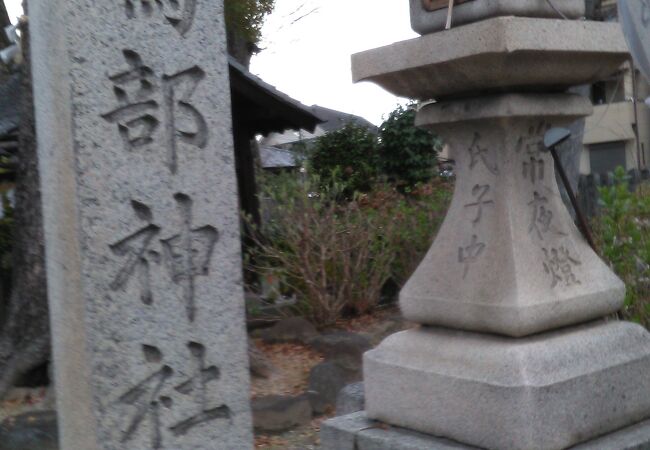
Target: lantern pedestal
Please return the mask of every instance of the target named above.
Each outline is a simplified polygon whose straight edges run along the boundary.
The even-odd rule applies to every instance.
[[[589,246],[575,226],[560,197],[552,157],[543,146],[544,135],[551,127],[565,127],[593,112],[589,99],[564,93],[572,85],[585,84],[615,72],[627,57],[622,35],[616,25],[501,16],[353,56],[354,79],[373,81],[395,94],[423,100],[439,99],[418,111],[417,125],[434,131],[447,143],[458,176],[451,207],[430,251],[400,293],[400,304],[404,317],[422,327],[393,335],[364,356],[365,412],[334,419],[323,424],[323,450],[433,449],[556,450],[569,448],[637,449],[650,447],[650,410],[650,332],[635,324],[606,319],[622,307],[626,287]],[[459,5],[484,5],[503,3],[477,0]]]

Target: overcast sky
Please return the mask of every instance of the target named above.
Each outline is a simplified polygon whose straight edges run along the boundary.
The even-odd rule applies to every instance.
[[[353,84],[351,78],[350,54],[414,37],[414,32],[410,29],[408,1],[404,0],[276,0],[276,11],[267,18],[264,29],[263,51],[252,60],[251,71],[279,89],[307,105],[315,104],[363,116],[376,124],[400,102],[398,98],[369,83]],[[21,14],[21,0],[5,0],[10,17],[14,20]]]
[[[277,0],[276,10],[267,20],[264,28],[263,51],[252,60],[251,71],[291,96],[308,105],[315,104],[360,115],[377,124],[381,121],[381,117],[395,108],[399,99],[371,83],[352,84],[350,57],[353,53],[377,47],[417,36],[410,28],[408,0]]]

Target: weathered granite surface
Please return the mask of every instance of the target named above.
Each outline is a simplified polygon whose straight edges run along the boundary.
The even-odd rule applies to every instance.
[[[442,438],[423,434],[384,424],[368,419],[364,411],[331,419],[323,423],[321,427],[322,450],[480,450],[476,447],[472,447]],[[571,447],[571,450],[650,450],[650,420],[618,431],[586,443]]]
[[[345,415],[364,410],[365,404],[365,395],[363,382],[356,382],[346,386],[338,393],[336,403],[336,416]]]
[[[622,306],[625,286],[589,246],[575,226],[559,194],[551,155],[543,150],[543,138],[547,128],[567,125],[578,118],[590,114],[592,109],[588,100],[579,96],[564,94],[508,94],[460,101],[436,103],[425,107],[418,113],[417,124],[435,130],[449,146],[457,175],[454,197],[445,220],[432,247],[400,293],[400,306],[405,317],[412,322],[515,336],[523,336],[593,319],[615,312]]]
[[[372,81],[395,95],[421,100],[437,99],[505,91],[562,91],[571,86],[590,83],[611,75],[627,60],[629,53],[619,25],[615,23],[590,22],[512,17],[499,17],[358,53],[352,56],[353,81]]]
[[[43,198],[50,307],[61,448],[82,450],[163,449],[186,450],[251,449],[252,440],[237,198],[231,130],[231,109],[222,0],[185,0],[177,3],[140,1],[53,0],[29,3],[38,142]]]
[[[343,416],[323,425],[323,448],[345,450],[468,448],[558,450],[585,442],[585,448],[642,448],[650,443],[647,424],[623,429],[650,418],[650,334],[640,326],[622,322],[606,322],[601,319],[622,307],[625,287],[580,235],[562,202],[555,179],[554,162],[542,143],[546,132],[552,127],[565,126],[593,112],[588,99],[563,93],[572,86],[592,82],[616,71],[629,56],[619,25],[547,19],[496,17],[352,56],[354,81],[371,80],[394,94],[421,100],[439,99],[418,111],[417,125],[436,131],[449,146],[457,177],[452,205],[429,253],[400,293],[400,305],[406,318],[422,327],[391,336],[364,357],[365,408],[368,416],[383,423],[366,423],[364,416]],[[438,435],[464,444],[437,439]],[[496,4],[488,0],[469,3]],[[610,432],[603,440],[593,440]]]
[[[479,0],[455,5],[453,12],[453,27],[498,16],[514,16],[558,19],[562,17],[553,10],[546,0]],[[428,11],[423,7],[422,0],[410,0],[411,22],[413,30],[420,34],[426,34],[444,30],[446,24],[448,10],[444,9],[433,11]],[[576,19],[585,16],[585,0],[563,0],[554,3],[558,10],[568,18]]]
[[[428,327],[395,334],[364,356],[364,380],[367,415],[373,419],[436,436],[443,436],[475,446],[496,449],[562,449],[650,418],[650,334],[640,325],[617,321],[598,322],[518,339]]]

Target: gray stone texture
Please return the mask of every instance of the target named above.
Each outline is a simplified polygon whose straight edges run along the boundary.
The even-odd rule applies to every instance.
[[[0,450],[59,450],[58,440],[57,421],[56,413],[53,411],[37,412],[29,413],[6,419],[0,426]]]
[[[591,249],[575,226],[561,199],[555,178],[551,153],[541,151],[544,133],[549,127],[566,125],[591,112],[591,105],[584,97],[566,94],[509,94],[461,101],[435,103],[424,108],[418,113],[417,124],[435,130],[449,146],[458,177],[451,207],[431,249],[400,293],[400,305],[405,318],[418,323],[513,336],[523,336],[594,319],[617,311],[622,305],[625,289],[623,284]]]
[[[248,349],[250,374],[254,377],[263,378],[269,378],[276,369],[273,364],[263,351],[262,351],[253,343],[249,341]]]
[[[562,91],[574,85],[587,84],[611,75],[628,59],[629,55],[620,27],[615,23],[581,22],[561,20],[545,20],[515,17],[497,17],[439,33],[432,34],[352,55],[353,81],[373,81],[396,96],[425,100],[508,91]]]
[[[305,425],[310,423],[312,418],[312,410],[308,396],[305,394],[298,396],[271,396],[256,398],[252,399],[252,408],[254,428],[259,431],[264,432],[276,432],[289,430],[295,427]]]
[[[336,401],[336,415],[338,416],[351,414],[356,412],[363,411],[365,406],[365,399],[364,386],[363,382],[356,382],[358,383],[353,383],[346,386],[339,392]]]
[[[350,383],[356,382],[362,380],[362,372],[360,366],[350,369],[346,364],[339,361],[326,361],[317,365],[311,369],[309,378],[308,391],[311,405],[315,414],[323,414],[335,409],[338,395],[343,388]]]
[[[491,18],[352,56],[354,81],[371,80],[396,95],[430,102],[418,112],[416,124],[436,132],[448,146],[458,176],[450,209],[429,253],[400,293],[400,305],[406,318],[423,326],[393,335],[363,357],[366,415],[382,423],[363,423],[363,415],[337,418],[323,426],[323,448],[343,450],[479,447],[502,450],[564,449],[614,432],[602,439],[614,448],[644,445],[645,424],[634,430],[626,427],[650,418],[650,333],[638,325],[601,319],[621,308],[626,288],[621,281],[586,243],[563,204],[555,178],[554,162],[543,144],[544,134],[553,127],[565,127],[593,112],[588,99],[565,93],[571,87],[601,79],[617,71],[629,56],[619,25],[613,24],[509,16]],[[514,2],[479,0],[467,3],[466,10],[474,9],[474,21],[487,17],[509,2],[510,14],[542,13],[526,0]],[[568,8],[577,4],[570,0],[559,7]],[[412,431],[396,430],[384,424],[399,426]],[[440,441],[434,435],[464,443]]]
[[[650,335],[643,327],[625,322],[597,322],[518,339],[429,327],[398,333],[364,356],[364,379],[367,416],[380,421],[434,435],[440,435],[475,446],[496,449],[561,449],[638,422],[650,417]]]
[[[239,220],[231,129],[231,108],[222,0],[184,0],[176,10],[166,2],[98,2],[94,0],[54,0],[29,3],[38,144],[43,197],[48,281],[61,446],[65,449],[108,450],[164,448],[178,450],[251,449],[252,432],[240,249]]]
[[[455,443],[446,439],[423,434],[391,426],[369,419],[364,411],[330,419],[321,425],[321,434],[322,450],[478,450],[477,448]]]
[[[318,336],[318,330],[308,321],[301,317],[292,317],[283,319],[278,322],[270,328],[261,330],[258,334],[261,339],[268,343],[279,343],[296,342],[306,344],[312,339]]]
[[[322,424],[321,429],[322,450],[479,450],[478,448],[455,442],[442,438],[415,432],[369,420],[364,412],[360,412],[328,420]],[[571,448],[571,450],[650,450],[650,420],[618,431],[594,440]]]
[[[514,16],[558,19],[563,18],[549,4],[547,0],[477,0],[455,5],[453,10],[452,23],[454,27],[498,16]],[[427,34],[444,30],[447,21],[448,9],[444,9],[433,11],[429,11],[423,7],[422,0],[410,0],[411,24],[413,30],[420,34]],[[562,0],[553,2],[557,8],[565,17],[575,19],[585,16],[585,0]]]
[[[326,360],[334,360],[338,361],[343,365],[353,370],[360,368],[363,353],[373,348],[369,339],[361,334],[343,331],[338,331],[316,337],[308,342],[311,348],[323,354]]]

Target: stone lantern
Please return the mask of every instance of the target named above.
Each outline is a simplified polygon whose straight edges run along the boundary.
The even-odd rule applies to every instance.
[[[458,177],[450,210],[431,249],[399,295],[403,316],[421,326],[391,336],[363,357],[367,411],[326,421],[321,434],[325,450],[408,449],[562,449],[572,447],[587,449],[646,448],[650,440],[650,398],[650,333],[640,326],[617,320],[613,314],[623,306],[625,285],[593,251],[572,222],[558,192],[553,159],[542,144],[548,129],[567,125],[592,113],[590,100],[565,92],[572,86],[594,82],[615,73],[629,56],[618,24],[566,20],[584,15],[584,0],[558,2],[557,12],[544,0],[475,0],[458,4],[455,13],[461,26],[442,32],[447,10],[428,11],[426,0],[411,0],[412,22],[415,30],[431,34],[352,56],[354,81],[371,80],[394,94],[423,101],[436,99],[418,112],[417,124],[439,134],[451,149]],[[556,12],[567,19],[550,18]]]

